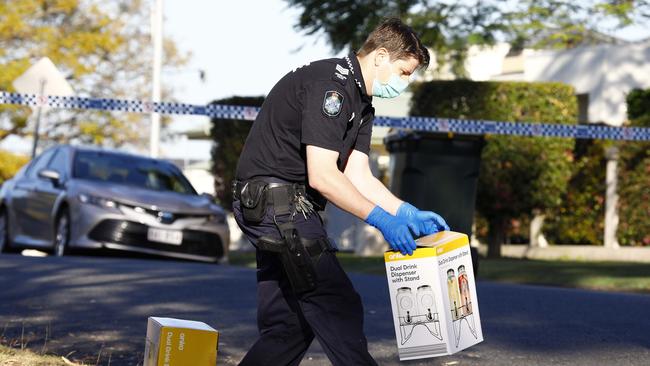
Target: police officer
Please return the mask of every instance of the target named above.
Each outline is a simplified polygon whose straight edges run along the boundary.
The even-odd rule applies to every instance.
[[[339,58],[320,60],[293,70],[281,79],[269,93],[252,127],[241,154],[233,187],[233,209],[237,223],[256,248],[258,291],[258,319],[259,337],[242,361],[241,365],[298,365],[314,338],[318,339],[333,365],[376,365],[367,348],[367,341],[363,331],[363,310],[360,298],[335,256],[336,246],[329,240],[319,213],[328,201],[360,218],[380,230],[392,249],[411,255],[416,246],[413,237],[432,233],[448,228],[443,219],[433,212],[424,212],[392,195],[371,173],[368,160],[373,119],[372,97],[393,98],[405,89],[412,73],[428,65],[430,55],[415,33],[398,19],[387,19],[372,32],[358,53]]]

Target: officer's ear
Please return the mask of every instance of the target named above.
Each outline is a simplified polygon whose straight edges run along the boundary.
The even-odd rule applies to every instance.
[[[375,66],[379,66],[386,62],[390,60],[389,54],[387,49],[383,47],[382,47],[375,49],[375,53],[374,62]]]

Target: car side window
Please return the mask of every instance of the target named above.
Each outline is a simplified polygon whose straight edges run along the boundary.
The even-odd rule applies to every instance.
[[[22,175],[21,174],[21,179],[27,178],[29,175],[33,167],[37,164],[40,159],[41,156],[36,156],[36,157],[27,163],[24,167],[24,171]],[[20,170],[17,174],[17,177],[20,172]]]
[[[54,170],[58,172],[62,176],[60,177],[65,177],[69,176],[68,171],[69,161],[68,152],[66,148],[61,148],[57,150],[55,155],[52,159],[48,165],[48,169]]]
[[[42,170],[46,167],[56,149],[50,149],[43,153],[34,164],[35,165],[30,166],[29,170],[27,173],[27,178],[34,179],[38,178],[38,172]]]

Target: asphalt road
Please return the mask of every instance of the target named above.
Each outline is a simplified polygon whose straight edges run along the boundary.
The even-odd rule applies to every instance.
[[[142,362],[147,316],[164,316],[204,321],[221,331],[218,365],[236,364],[256,337],[255,318],[255,271],[245,268],[166,260],[92,257],[39,258],[0,254],[0,336],[38,352],[43,350],[84,360],[95,365],[136,365]],[[441,358],[401,363],[412,365],[647,365],[650,358],[650,296],[478,282],[478,291],[485,342],[457,354]],[[351,274],[351,278],[362,296],[365,307],[365,323],[371,352],[380,365],[398,365],[386,280],[380,276]],[[316,341],[301,365],[330,365]]]

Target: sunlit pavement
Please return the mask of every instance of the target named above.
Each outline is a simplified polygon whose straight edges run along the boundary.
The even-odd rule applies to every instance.
[[[39,352],[43,350],[84,360],[93,364],[110,365],[135,365],[142,362],[147,316],[164,316],[203,321],[221,331],[218,365],[236,364],[256,337],[255,312],[255,274],[253,270],[239,267],[155,259],[75,256],[63,258],[13,255],[0,255],[0,326],[5,339]],[[479,299],[485,342],[456,355],[442,358],[401,363],[411,365],[646,365],[650,357],[650,296],[478,282]],[[365,323],[370,350],[380,365],[397,365],[396,346],[385,277],[352,274],[351,278],[362,296],[365,306]],[[330,365],[316,341],[302,365]]]

